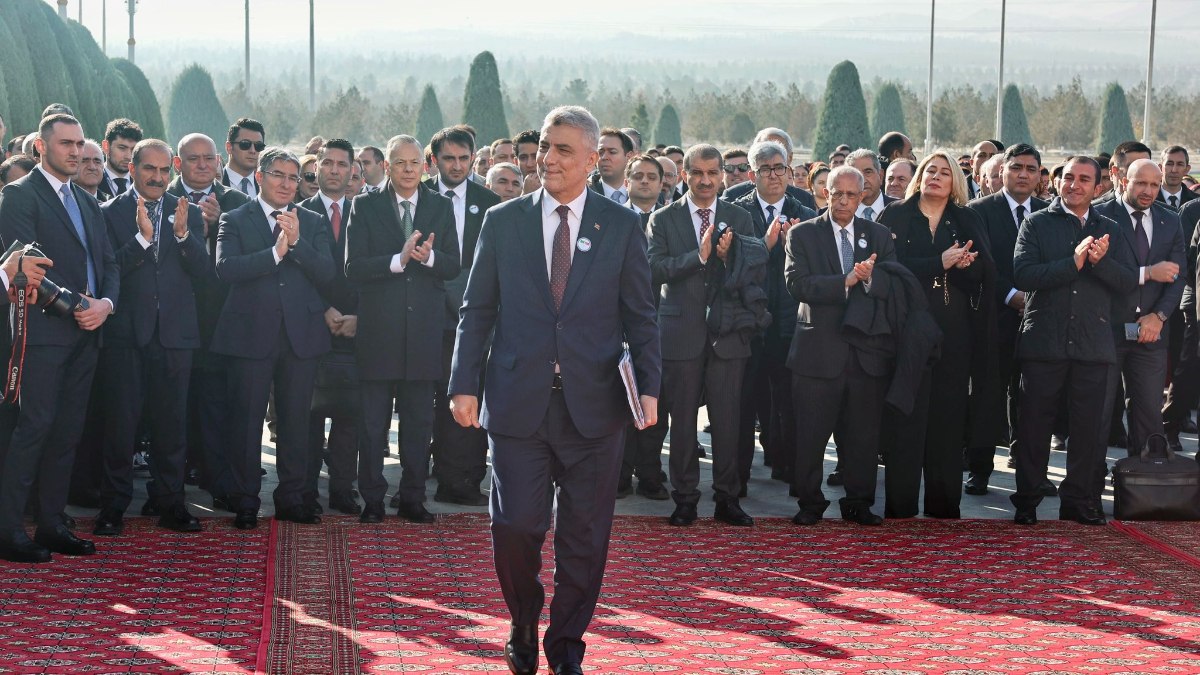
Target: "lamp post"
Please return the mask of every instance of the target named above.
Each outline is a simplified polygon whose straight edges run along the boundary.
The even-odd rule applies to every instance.
[[[134,19],[138,0],[126,0],[129,17],[129,37],[127,42],[128,46],[128,60],[135,63],[135,49],[136,39],[135,41]]]
[[[936,0],[931,0],[928,79],[927,94],[926,129],[924,147],[924,153],[928,155],[932,147],[932,135],[933,123],[932,119],[933,109],[933,75],[934,53],[934,40],[935,10]]]
[[[1150,32],[1146,84],[1145,101],[1142,142],[1149,145],[1151,136],[1152,92],[1153,70],[1156,24],[1156,14],[1157,0],[1152,0],[1151,5]]]
[[[1002,132],[1004,101],[1004,62],[1006,27],[1006,0],[1001,0],[1000,46],[997,91],[997,105],[995,127],[995,139],[1003,141]]]

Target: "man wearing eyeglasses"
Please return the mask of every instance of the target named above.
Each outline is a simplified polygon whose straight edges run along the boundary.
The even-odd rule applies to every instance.
[[[792,163],[793,145],[790,135],[781,129],[770,126],[759,131],[754,138],[754,144],[766,141],[773,141],[782,145],[788,153],[788,166]],[[721,195],[721,199],[732,202],[746,195],[756,186],[751,182],[744,182],[724,191]],[[815,200],[810,192],[790,184],[787,189],[787,194],[796,199],[803,205],[811,209],[816,210]]]
[[[249,118],[240,118],[229,128],[226,146],[228,161],[222,174],[222,184],[240,191],[252,199],[258,197],[259,183],[255,173],[258,167],[259,155],[266,148],[264,126],[259,122]]]
[[[331,252],[331,232],[318,214],[290,204],[300,181],[300,161],[283,148],[266,148],[260,158],[256,179],[261,188],[256,199],[220,217],[216,268],[218,276],[230,285],[230,293],[219,317],[212,341],[212,351],[229,357],[230,425],[229,431],[231,478],[229,501],[236,515],[233,524],[240,529],[255,529],[260,502],[262,429],[269,395],[274,384],[277,425],[276,462],[279,482],[274,492],[275,518],[308,525],[321,519],[303,503],[307,470],[309,414],[318,359],[331,348],[331,338],[323,316],[328,305],[317,290],[330,283],[336,273]]]
[[[751,168],[746,151],[742,148],[733,148],[726,151],[722,154],[723,166],[723,189],[727,190],[736,185],[749,182]]]

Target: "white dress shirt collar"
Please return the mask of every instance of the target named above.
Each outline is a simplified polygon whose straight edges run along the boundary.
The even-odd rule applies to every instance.
[[[325,209],[326,213],[329,213],[331,209],[331,205],[336,202],[339,206],[339,208],[342,212],[344,217],[345,208],[344,197],[340,197],[339,199],[335,200],[329,197],[324,192],[318,192],[319,197]]]
[[[66,182],[59,179],[47,171],[45,169],[41,163],[38,163],[37,168],[47,180],[51,187],[61,200],[62,198],[61,189]]]
[[[1031,196],[1026,198],[1024,202],[1018,203],[1007,190],[1002,188],[1001,192],[1007,201],[1010,212],[1015,212],[1018,206],[1024,206],[1027,217],[1032,213]]]
[[[856,217],[865,217],[863,214],[866,208],[871,207],[873,214],[871,220],[876,220],[879,216],[884,208],[884,203],[883,192],[881,191],[874,202],[870,204],[861,203],[856,210]]]
[[[286,211],[290,210],[290,204],[282,208],[277,208],[268,204],[261,196],[256,198],[266,217],[269,225],[274,229],[275,223],[275,219],[271,214],[276,211]]]
[[[437,183],[439,194],[444,195],[448,190],[452,191],[457,199],[465,202],[467,191],[467,180],[463,181],[453,188],[450,188],[445,185],[439,176]]]
[[[768,206],[775,206],[775,215],[777,219],[782,213],[784,204],[786,200],[786,194],[774,203],[768,203],[756,192],[757,200],[760,206],[760,210],[765,214]]]

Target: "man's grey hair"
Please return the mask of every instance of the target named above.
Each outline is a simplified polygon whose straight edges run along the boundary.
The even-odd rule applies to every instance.
[[[768,127],[759,131],[753,140],[754,144],[768,140],[772,137],[777,137],[782,140],[782,144],[785,148],[787,153],[787,157],[791,157],[794,147],[791,137],[787,132],[779,128],[772,127]]]
[[[166,153],[169,159],[174,157],[172,150],[168,144],[162,140],[151,138],[145,138],[137,143],[134,148],[131,158],[131,164],[138,166],[142,152],[148,149],[159,150]]]
[[[788,155],[786,149],[781,143],[774,141],[758,141],[751,146],[748,152],[752,168],[757,171],[759,167],[773,158],[777,157],[786,164]]]
[[[40,137],[40,132],[34,131],[26,136],[22,143],[21,153],[33,157],[35,154],[34,142]]]
[[[184,147],[198,140],[202,140],[211,145],[216,154],[217,148],[216,144],[212,138],[202,133],[194,132],[181,137],[177,145],[177,155],[182,155]]]
[[[698,160],[717,160],[720,169],[722,157],[721,151],[716,147],[710,144],[697,144],[688,148],[683,158],[684,170],[685,173],[690,171],[694,162]]]
[[[494,165],[488,170],[485,181],[489,186],[501,170],[508,170],[514,173],[518,180],[522,180],[523,176],[518,166],[512,163],[504,162]]]
[[[1002,154],[995,154],[981,165],[981,173],[985,171],[990,172],[992,166],[1003,162],[1004,158]]]
[[[847,176],[853,176],[857,182],[858,190],[861,193],[865,188],[865,179],[862,173],[856,168],[847,163],[832,169],[829,174],[826,182],[827,188],[831,191],[840,178]]]
[[[287,162],[295,164],[298,171],[301,166],[301,163],[295,154],[284,148],[277,146],[269,146],[260,154],[258,170],[264,173],[271,169],[272,165],[278,162]]]
[[[632,127],[626,127],[619,130],[623,132],[633,141],[636,153],[640,153],[643,146],[643,143],[641,133],[636,129]]]
[[[85,139],[84,143],[86,147],[90,147],[96,150],[103,156],[103,152],[102,147],[97,141],[90,139]]]
[[[860,148],[846,155],[845,160],[845,164],[852,164],[861,159],[866,158],[870,158],[874,169],[877,174],[881,172],[881,164],[879,156],[876,152],[865,148]]]
[[[568,105],[556,107],[549,112],[544,119],[542,127],[542,133],[554,126],[567,126],[579,129],[584,133],[584,143],[587,148],[596,148],[599,144],[599,124],[596,119],[585,107]]]
[[[391,137],[387,143],[385,151],[385,159],[390,163],[392,160],[393,152],[399,147],[403,145],[412,145],[416,147],[420,156],[424,161],[424,147],[414,136],[403,134]]]

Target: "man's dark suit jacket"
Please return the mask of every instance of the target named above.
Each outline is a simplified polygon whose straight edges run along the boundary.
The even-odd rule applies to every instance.
[[[358,286],[359,296],[357,332],[355,343],[361,378],[377,380],[438,380],[443,378],[443,330],[446,308],[445,283],[460,272],[459,251],[451,200],[423,186],[418,186],[416,211],[413,215],[413,229],[422,233],[421,244],[433,235],[434,258],[431,267],[410,259],[402,273],[390,271],[391,258],[402,251],[405,241],[396,194],[390,184],[385,190],[355,197],[347,225],[346,276]]]
[[[754,181],[746,181],[730,188],[722,193],[720,198],[726,201],[733,202],[743,197],[756,188]],[[816,210],[816,205],[815,200],[811,193],[793,185],[788,185],[786,189],[787,196],[792,197],[808,208]]]
[[[868,292],[860,281],[847,293],[838,242],[835,237],[831,217],[828,213],[793,227],[788,231],[785,243],[787,263],[785,275],[788,290],[799,303],[796,328],[786,364],[796,375],[826,379],[842,377],[852,349],[842,333],[843,321],[850,295]],[[875,253],[877,262],[897,260],[891,232],[885,226],[857,217],[853,222],[854,232],[854,262],[862,262]],[[872,376],[881,377],[890,375],[892,365],[886,356],[858,350],[858,360],[863,370]],[[873,277],[869,294],[884,299],[890,291],[887,275]]]
[[[500,202],[499,196],[483,186],[472,181],[467,181],[464,229],[462,240],[458,242],[461,263],[458,275],[446,283],[446,308],[444,329],[450,331],[457,330],[459,314],[479,235],[486,211]],[[436,193],[438,189],[438,177],[432,177],[423,181],[423,185]],[[457,232],[456,227],[452,227],[452,231]]]
[[[1178,210],[1188,203],[1196,199],[1199,195],[1185,185],[1181,185],[1181,190],[1179,203],[1174,207]],[[1161,189],[1156,195],[1156,202],[1164,205],[1170,208],[1170,206],[1165,198]]]
[[[1187,280],[1180,306],[1183,311],[1192,312],[1192,316],[1196,317],[1195,287],[1197,276],[1197,258],[1200,247],[1200,200],[1194,200],[1184,206],[1180,211],[1181,228],[1187,248],[1185,254],[1186,266],[1181,268],[1180,273]]]
[[[301,202],[299,206],[318,214],[329,229],[335,272],[332,280],[325,288],[319,289],[328,304],[344,314],[355,315],[358,302],[357,285],[350,281],[345,274],[346,246],[349,217],[353,201],[345,197],[340,200],[341,218],[341,227],[339,236],[335,237],[329,215],[320,194]]]
[[[40,170],[36,169],[5,186],[0,197],[0,251],[16,240],[26,244],[34,242],[55,263],[46,276],[59,285],[79,293],[86,292],[88,283],[85,248],[79,238],[62,201]],[[116,305],[115,310],[119,312],[120,274],[106,230],[104,217],[95,198],[77,186],[70,185],[80,210],[99,289],[93,290],[96,298],[108,298]],[[28,315],[27,345],[75,345],[81,330],[73,317],[51,317],[40,311],[30,311]]]
[[[260,202],[256,199],[222,216],[219,225],[216,268],[219,278],[230,285],[230,291],[218,320],[210,348],[215,353],[244,358],[266,359],[277,344],[281,321],[293,352],[301,359],[318,357],[330,349],[330,334],[322,315],[328,306],[317,290],[328,284],[335,273],[331,252],[331,236],[320,216],[306,209],[289,206],[287,210],[295,212],[299,220],[299,238],[295,246],[276,264],[271,251],[276,242]]]
[[[158,261],[154,257],[153,247],[143,247],[136,237],[139,231],[136,221],[137,206],[135,193],[132,189],[101,206],[110,243],[114,250],[121,274],[121,311],[109,318],[103,326],[106,347],[139,348],[147,346],[157,330],[162,346],[171,349],[195,349],[201,346],[194,286],[211,273],[211,265],[203,243],[203,217],[197,205],[189,206],[188,217],[189,236],[182,242],[177,242],[173,232],[174,224],[167,221],[174,218],[178,198],[168,194],[163,196]]]
[[[687,199],[683,198],[654,212],[649,221],[649,260],[654,284],[663,284],[658,312],[663,359],[686,360],[699,358],[711,342],[717,356],[728,359],[747,358],[751,352],[748,334],[741,331],[718,337],[708,335],[707,315],[717,293],[734,294],[723,288],[724,266],[715,251],[717,229],[720,223],[727,223],[737,235],[753,237],[754,231],[749,214],[742,208],[720,199],[714,200],[711,218],[714,249],[705,264],[700,261],[698,242]],[[736,255],[736,243],[730,252]],[[740,303],[739,299],[730,302]]]
[[[586,438],[601,438],[629,426],[631,416],[617,369],[624,341],[629,345],[641,395],[659,397],[661,363],[644,236],[633,211],[588,190],[578,236],[592,242],[587,251],[576,248],[560,310],[555,311],[543,245],[542,189],[492,208],[485,219],[461,315],[448,393],[477,395],[487,336],[494,331],[480,420],[489,433],[522,438],[532,436],[547,417],[556,362],[560,365],[565,403],[578,432]]]
[[[1167,205],[1155,202],[1142,219],[1153,218],[1153,234],[1150,240],[1148,265],[1163,261],[1175,262],[1181,272],[1175,282],[1167,283],[1154,281],[1148,278],[1128,293],[1114,294],[1111,313],[1112,332],[1117,340],[1125,340],[1124,323],[1135,323],[1141,316],[1159,311],[1170,317],[1179,306],[1186,280],[1185,244],[1178,214]],[[1123,199],[1116,199],[1096,208],[1097,212],[1115,222],[1121,236],[1113,238],[1114,244],[1118,241],[1127,248],[1128,257],[1133,263],[1137,279],[1136,230]],[[1147,346],[1165,349],[1168,342],[1164,333],[1161,339]]]
[[[772,324],[767,332],[786,340],[790,339],[794,333],[798,308],[798,304],[788,291],[785,278],[786,258],[785,247],[786,231],[781,233],[775,247],[770,250],[767,274],[766,289],[768,296],[768,309],[773,317]],[[749,212],[756,236],[765,238],[768,225],[765,212],[758,198],[758,193],[756,188],[733,203]],[[796,219],[806,221],[818,217],[816,211],[803,205],[792,197],[785,195],[781,214],[789,220]]]
[[[1018,351],[1018,359],[1040,361],[1074,361],[1114,364],[1116,357],[1110,313],[1114,295],[1130,293],[1137,288],[1137,275],[1131,251],[1126,246],[1116,246],[1114,240],[1122,236],[1114,222],[1091,208],[1086,225],[1082,227],[1078,217],[1066,210],[1061,200],[1055,200],[1050,206],[1026,218],[1019,231],[1014,256],[1014,286],[1028,294]],[[1110,235],[1110,245],[1105,256],[1095,266],[1085,260],[1082,270],[1077,269],[1073,257],[1077,243],[1088,236],[1099,237]]]
[[[1018,313],[1005,303],[1006,296],[1013,288],[1017,288],[1013,280],[1013,254],[1019,229],[1004,193],[999,192],[968,202],[967,207],[980,217],[987,240],[985,243],[993,258],[997,271],[996,300],[1002,316],[1009,312],[1014,318]],[[1030,211],[1026,217],[1047,207],[1049,203],[1031,196],[1030,203]]]

